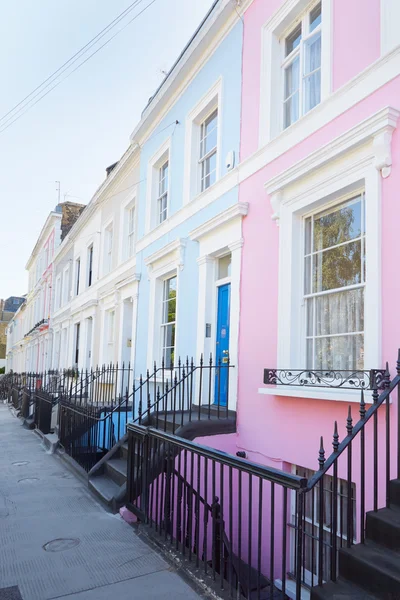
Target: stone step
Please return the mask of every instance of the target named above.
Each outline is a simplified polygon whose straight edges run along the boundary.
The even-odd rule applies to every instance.
[[[124,443],[121,447],[121,457],[127,460],[128,456],[128,443]]]
[[[339,568],[340,576],[364,589],[369,593],[375,594],[380,598],[394,598],[398,597],[400,586],[400,554],[369,541],[364,544],[358,544],[349,549],[341,549],[339,553]]]
[[[400,479],[396,479],[391,481],[390,482],[390,497],[391,503],[395,505],[400,506]]]
[[[118,495],[120,488],[121,487],[111,479],[105,475],[101,475],[90,478],[88,483],[89,489],[93,492],[100,498],[102,502],[111,507],[113,505],[113,501]]]
[[[123,458],[116,458],[108,460],[105,464],[105,474],[109,476],[114,482],[120,486],[126,482],[127,478],[127,459]]]
[[[387,548],[394,550],[400,550],[400,507],[394,505],[393,507],[380,509],[376,512],[368,512],[366,516],[366,535],[368,539]]]
[[[345,580],[340,579],[336,582],[331,582],[320,587],[312,587],[310,600],[376,600],[377,596],[368,593],[363,589]]]

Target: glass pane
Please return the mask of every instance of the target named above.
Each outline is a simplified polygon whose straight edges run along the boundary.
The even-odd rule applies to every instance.
[[[285,45],[286,47],[286,56],[288,56],[295,48],[299,46],[302,34],[301,25],[300,23],[286,39]]]
[[[362,331],[364,330],[364,288],[320,296],[315,299],[316,305],[316,335],[329,335]]]
[[[293,61],[285,70],[285,100],[291,96],[298,91],[299,87],[299,70],[300,60],[298,56]]]
[[[291,98],[285,101],[284,106],[284,126],[285,128],[289,126],[298,120],[299,116],[299,94],[297,91]]]
[[[311,242],[312,228],[311,217],[310,217],[305,220],[305,254],[307,254],[311,253]]]
[[[360,237],[362,233],[362,216],[363,204],[360,196],[356,198],[343,203],[334,208],[319,214],[314,217],[314,251],[320,250]]]
[[[304,71],[304,75],[307,75],[320,68],[321,66],[321,34],[319,33],[313,37],[308,40],[305,45],[305,56]]]
[[[167,306],[167,322],[174,322],[176,317],[176,298],[175,296],[170,300],[168,301]],[[176,292],[173,293],[176,294]]]
[[[322,71],[318,70],[304,80],[304,113],[306,113],[312,109],[320,103],[321,99],[321,72]]]
[[[359,241],[347,243],[343,245],[317,254],[313,256],[313,292],[319,292],[344,287],[361,283],[361,240],[357,240]]]
[[[352,335],[327,338],[317,338],[315,341],[315,369],[322,370],[347,370],[351,371],[358,370],[362,370],[364,365],[364,334]]]
[[[160,178],[159,187],[159,196],[160,196],[166,192],[168,185],[168,175],[169,165],[167,161],[160,169],[160,175],[159,173]]]
[[[163,323],[170,323],[175,321],[176,313],[176,276],[166,281],[164,285],[164,306]]]
[[[231,272],[231,256],[229,253],[229,255],[222,257],[218,262],[218,279],[222,279],[230,276]]]
[[[319,3],[310,13],[310,32],[314,30],[321,22],[321,3]]]
[[[312,257],[310,256],[305,258],[305,294],[309,294],[312,292],[311,287],[311,263]]]
[[[164,337],[164,347],[166,348],[170,348],[174,346],[175,340],[175,324],[170,324],[172,325],[167,325],[164,329],[165,334]]]
[[[218,113],[216,112],[208,118],[202,127],[202,131],[201,152],[200,156],[201,158],[207,154],[217,146],[218,118]]]
[[[129,212],[129,233],[132,233],[134,228],[134,221],[135,209],[133,208],[131,208]]]
[[[313,334],[313,316],[314,304],[314,300],[315,299],[311,298],[307,300],[306,301],[307,323],[307,336],[312,336]]]
[[[313,369],[313,340],[309,338],[306,342],[306,355],[307,353],[306,362],[306,368],[309,369]]]
[[[174,364],[174,347],[170,348],[165,348],[164,353],[164,355],[165,365],[169,366]]]
[[[216,163],[217,157],[216,152],[202,163],[202,190],[206,189],[215,183],[216,179]]]

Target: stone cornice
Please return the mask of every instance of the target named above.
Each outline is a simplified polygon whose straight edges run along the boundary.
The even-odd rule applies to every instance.
[[[278,220],[280,208],[283,201],[283,189],[331,161],[339,158],[348,152],[354,151],[358,147],[371,141],[371,159],[374,165],[384,178],[390,175],[392,162],[391,151],[391,145],[392,133],[396,127],[400,112],[392,107],[386,107],[365,120],[307,156],[265,183],[265,189],[269,197],[273,211],[272,220]]]
[[[238,203],[227,209],[190,232],[189,235],[190,239],[196,241],[209,234],[219,227],[239,217],[247,216],[249,203],[239,202]]]

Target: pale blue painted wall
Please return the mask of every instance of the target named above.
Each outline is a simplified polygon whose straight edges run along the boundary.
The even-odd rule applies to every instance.
[[[186,117],[221,76],[222,80],[222,114],[218,124],[221,129],[221,176],[226,174],[225,158],[229,151],[235,151],[236,163],[239,157],[240,137],[242,48],[242,24],[240,21],[223,41],[165,117],[149,140],[144,144],[141,153],[140,178],[141,182],[138,204],[138,240],[144,235],[145,221],[146,178],[149,160],[172,134],[170,161],[169,215],[183,207],[183,187],[185,128]],[[138,311],[135,370],[137,375],[146,369],[148,333],[148,324],[153,317],[149,312],[149,284],[146,267],[144,263],[145,258],[178,238],[187,238],[190,231],[238,201],[238,188],[231,190],[148,247],[144,251],[137,254],[137,271],[142,275],[139,286]],[[185,255],[185,267],[180,273],[178,295],[179,293],[178,336],[176,343],[180,356],[193,356],[196,350],[198,281],[198,243],[187,240]],[[178,126],[167,127],[176,120],[180,121]]]

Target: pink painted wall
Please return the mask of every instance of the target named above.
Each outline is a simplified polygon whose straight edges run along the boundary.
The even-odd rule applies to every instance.
[[[334,91],[343,85],[373,62],[379,58],[380,50],[380,0],[333,0],[333,61],[332,86]],[[260,83],[262,39],[262,27],[282,4],[284,0],[272,0],[268,2],[261,0],[255,0],[246,11],[244,21],[243,54],[242,96],[241,146],[240,157],[241,161],[248,157],[258,149],[259,145]]]
[[[320,435],[324,436],[326,451],[330,454],[334,422],[338,420],[340,439],[344,437],[348,407],[346,403],[259,395],[264,367],[277,367],[278,261],[279,228],[271,219],[272,209],[263,185],[271,178],[283,172],[297,162],[384,107],[389,106],[400,109],[400,76],[331,122],[240,184],[239,201],[249,203],[249,214],[243,221],[244,244],[242,258],[240,328],[239,343],[239,385],[237,449],[245,450],[251,460],[286,470],[291,463],[316,470]],[[391,373],[395,374],[395,363],[400,342],[400,321],[397,316],[400,299],[400,287],[395,277],[400,225],[400,211],[397,192],[400,188],[400,129],[394,132],[392,145],[393,165],[390,177],[382,180],[382,358],[390,362]],[[379,0],[346,2],[342,0],[334,0],[333,27],[334,34],[333,83],[334,89],[342,86],[379,57],[380,35]],[[255,0],[245,14],[243,65],[243,87],[241,157],[242,161],[258,149],[259,130],[259,104],[261,49],[261,27],[281,2],[266,3],[261,0]],[[389,410],[394,424],[396,413],[395,401]],[[358,405],[353,405],[354,422],[358,421]],[[392,443],[396,438],[392,430]],[[358,448],[353,451],[357,458]]]
[[[273,13],[282,4],[282,0],[272,0],[268,2],[256,0],[250,5],[245,14],[244,25],[243,48],[242,93],[242,109],[241,142],[240,159],[242,160],[248,156],[257,149],[259,132],[258,131],[260,104],[260,79],[262,39],[261,32],[261,25],[266,22]]]
[[[333,0],[333,17],[334,21],[333,36],[334,57],[333,62],[333,90],[337,89],[349,81],[373,62],[379,58],[380,52],[380,0]]]
[[[278,252],[279,228],[271,219],[272,209],[264,188],[265,182],[273,176],[283,171],[313,151],[385,106],[389,105],[400,108],[400,76],[320,130],[242,183],[240,187],[240,201],[250,203],[249,215],[243,220],[243,235],[245,242],[243,248],[241,290],[241,312],[239,346],[239,360],[238,447],[258,453],[267,460],[294,462],[306,466],[314,465],[318,452],[319,435],[331,440],[334,419],[345,424],[347,409],[346,404],[323,401],[265,396],[258,394],[257,389],[262,386],[263,367],[276,367],[278,288]],[[382,298],[382,357],[390,362],[392,374],[394,372],[397,349],[400,345],[400,323],[396,316],[397,308],[400,304],[400,289],[394,276],[395,262],[398,251],[398,232],[400,228],[400,211],[398,205],[398,191],[400,184],[400,131],[395,130],[392,143],[393,165],[391,176],[382,182],[382,279],[384,283]],[[301,431],[304,441],[296,450],[290,442],[298,440]],[[285,436],[280,428],[276,423],[285,423]],[[254,419],[255,414],[266,418]],[[317,414],[318,428],[314,427]]]

